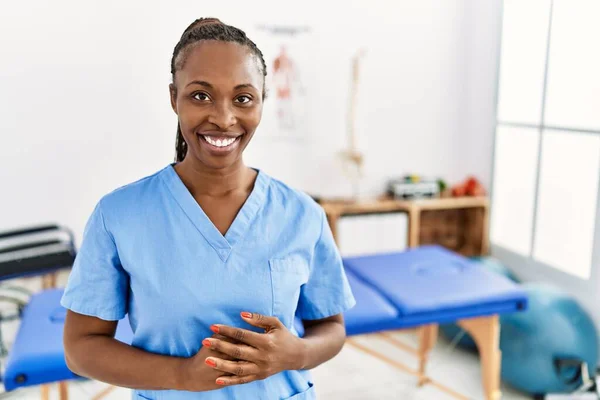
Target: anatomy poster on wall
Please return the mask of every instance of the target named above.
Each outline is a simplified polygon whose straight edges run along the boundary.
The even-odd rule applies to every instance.
[[[291,139],[303,139],[308,129],[308,121],[309,77],[311,73],[311,57],[310,51],[311,35],[309,28],[300,26],[263,25],[257,25],[251,37],[262,51],[267,65],[268,74],[266,82],[267,92],[267,100],[264,106],[261,128],[262,135],[270,138]],[[314,65],[314,55],[312,61]]]

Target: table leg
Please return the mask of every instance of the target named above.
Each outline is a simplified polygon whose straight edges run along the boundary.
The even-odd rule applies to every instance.
[[[57,273],[55,272],[51,272],[53,273],[49,273],[42,276],[42,288],[45,289],[49,289],[56,288],[57,282]]]
[[[429,354],[435,345],[437,340],[438,332],[438,324],[432,324],[421,327],[419,333],[419,348],[418,352],[419,360],[419,367],[418,371],[419,375],[419,380],[418,385],[421,386],[427,383],[429,379],[426,375],[426,366],[428,359]]]
[[[68,400],[68,382],[66,381],[62,381],[58,383],[59,393],[59,400]]]
[[[50,389],[49,385],[42,385],[41,388],[41,400],[49,400],[49,395]]]
[[[408,214],[409,214],[409,230],[408,247],[412,248],[419,246],[420,230],[420,210],[416,209],[411,209]]]
[[[477,318],[459,321],[458,324],[469,333],[477,345],[480,357],[482,376],[482,381],[486,400],[499,400],[501,396],[500,388],[501,354],[499,347],[500,327],[498,314],[493,316]]]
[[[482,255],[489,255],[490,250],[489,247],[489,236],[490,216],[489,207],[484,207],[482,211],[483,215],[482,243],[481,250]]]
[[[347,337],[346,343],[354,348],[372,356],[392,366],[412,375],[419,377],[419,371],[416,371],[382,353],[375,351],[363,345],[358,341],[348,338]],[[432,385],[442,391],[459,400],[470,400],[470,398],[463,395],[444,385],[429,378],[424,382]],[[418,353],[418,350],[414,351]],[[430,340],[431,336],[429,336]]]
[[[328,223],[332,233],[335,242],[339,247],[339,242],[337,225],[338,223],[339,215],[331,213],[328,213],[327,216]]]
[[[99,400],[103,399],[115,390],[117,388],[114,386],[109,386],[93,397],[92,400]]]

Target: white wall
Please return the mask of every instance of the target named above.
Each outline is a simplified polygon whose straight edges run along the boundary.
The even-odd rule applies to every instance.
[[[496,123],[496,100],[499,60],[499,52],[501,43],[502,7],[502,1],[482,1],[470,0],[466,9],[465,25],[467,55],[464,81],[466,90],[466,99],[464,112],[462,116],[463,127],[460,153],[462,162],[461,171],[475,174],[484,184],[486,188],[490,189],[492,178],[494,139],[494,134]]]
[[[361,45],[369,48],[363,69],[357,117],[360,146],[366,154],[364,193],[379,195],[389,177],[410,173],[439,176],[453,182],[473,173],[489,184],[495,86],[497,31],[499,2],[453,1],[368,1],[336,2],[308,1],[291,3],[276,1],[253,2],[143,1],[36,1],[3,2],[0,11],[0,230],[54,220],[72,227],[79,238],[85,222],[100,195],[155,171],[172,161],[176,121],[168,100],[169,66],[172,50],[183,29],[198,16],[216,16],[251,33],[262,23],[291,23],[312,26],[314,63],[305,73],[311,88],[308,128],[302,140],[290,142],[267,140],[267,132],[259,131],[247,152],[247,162],[314,194],[332,196],[350,195],[352,187],[343,177],[335,155],[344,145],[350,73],[350,57]]]

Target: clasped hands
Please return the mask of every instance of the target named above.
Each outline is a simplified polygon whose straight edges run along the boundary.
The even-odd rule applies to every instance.
[[[213,325],[209,328],[216,334],[203,340],[203,345],[196,355],[186,360],[184,381],[186,389],[191,391],[210,390],[222,387],[243,384],[257,380],[261,380],[285,370],[296,370],[303,369],[305,358],[304,340],[291,333],[277,317],[267,316],[255,313],[242,312],[241,316],[243,320],[253,326],[264,329],[264,334],[244,329],[218,324]]]

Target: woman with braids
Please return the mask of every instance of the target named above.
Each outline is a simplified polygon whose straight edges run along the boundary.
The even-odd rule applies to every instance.
[[[308,370],[333,358],[341,349],[346,338],[342,314],[355,303],[323,211],[312,199],[259,170],[244,166],[242,155],[260,121],[265,92],[266,66],[261,52],[243,31],[214,19],[198,19],[186,29],[175,47],[171,64],[172,80],[170,91],[171,105],[178,118],[175,162],[152,175],[111,192],[100,199],[86,225],[84,236],[61,304],[68,309],[64,340],[68,365],[76,374],[131,389],[135,399],[243,399],[312,399],[316,397]],[[114,339],[117,321],[128,315],[135,336],[131,347]],[[294,327],[295,315],[304,322],[305,334],[300,337]]]

